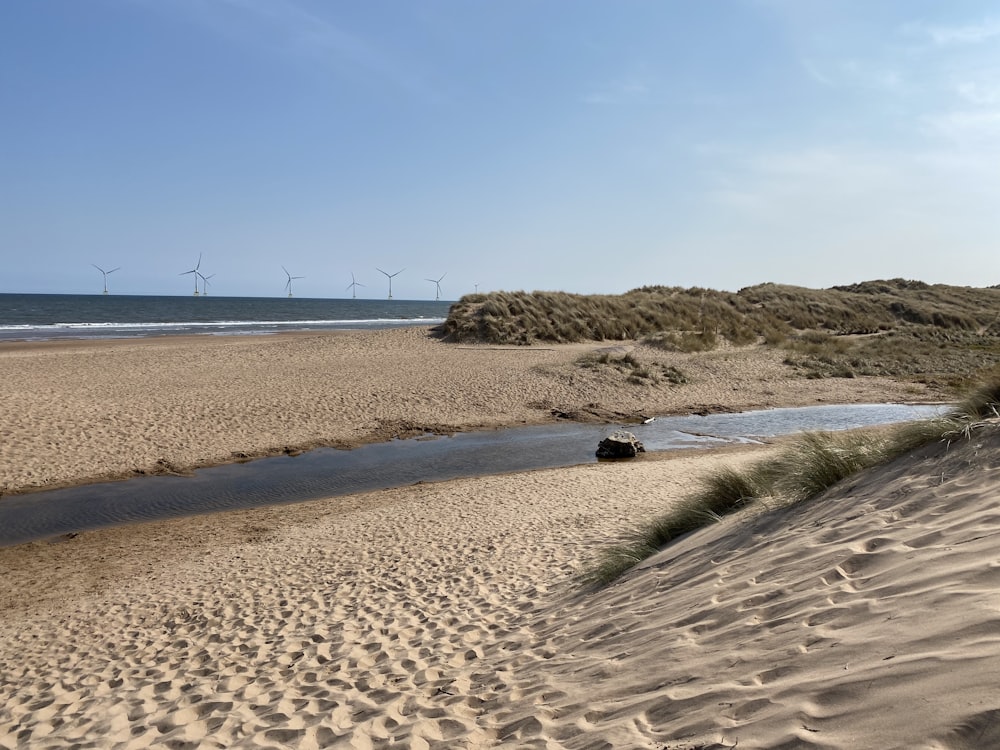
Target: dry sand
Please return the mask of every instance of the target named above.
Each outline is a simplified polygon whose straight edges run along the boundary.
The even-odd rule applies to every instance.
[[[678,542],[606,590],[583,590],[574,578],[594,552],[687,493],[708,467],[755,461],[772,447],[642,457],[636,461],[458,480],[301,504],[112,529],[0,551],[0,748],[44,748],[426,748],[1000,748],[1000,702],[994,692],[1000,668],[1000,512],[997,501],[1000,437],[985,429],[967,443],[932,448],[867,474],[807,505],[749,519],[730,519]],[[226,368],[254,398],[268,398],[249,362],[304,348],[282,363],[291,391],[310,401],[302,416],[345,393],[376,392],[371,382],[396,383],[402,406],[387,396],[379,418],[352,432],[331,415],[318,415],[309,441],[364,439],[379,432],[371,425],[422,421],[420,404],[435,423],[472,425],[527,419],[537,412],[523,400],[545,400],[566,411],[594,402],[611,411],[655,411],[672,403],[725,403],[723,375],[712,392],[708,376],[680,389],[616,390],[579,377],[566,350],[507,352],[447,349],[410,331],[368,337],[387,348],[415,347],[463,369],[453,389],[467,399],[490,381],[493,395],[476,405],[454,403],[410,373],[372,368],[371,381],[345,384],[344,366],[328,366],[330,386],[308,382],[339,349],[331,341],[364,348],[365,336],[209,343],[216,356],[237,355],[244,368]],[[171,398],[133,376],[89,362],[89,392],[110,391],[102,403],[171,425],[158,445],[177,439]],[[820,386],[770,376],[776,363],[754,352],[731,400],[795,391],[788,403],[872,399],[863,392],[904,387],[888,383],[847,381],[857,399],[824,395]],[[116,351],[123,364],[199,356],[179,342],[7,351],[5,358],[50,358],[54,369]],[[33,423],[35,433],[59,432],[41,416],[74,414],[58,404],[84,387],[47,378]],[[133,458],[114,463],[78,447],[69,471],[46,473],[56,482],[124,470]],[[209,403],[224,391],[207,355],[197,409],[239,422],[239,403]],[[681,366],[687,373],[738,373],[738,353]],[[134,436],[126,423],[120,433],[112,423],[101,433],[123,453]],[[9,432],[22,448],[36,443],[18,417]],[[219,427],[216,438],[253,449]],[[4,470],[23,454],[4,448]],[[189,464],[217,459],[193,449]],[[539,357],[542,373],[515,357]],[[583,379],[580,395],[560,382]],[[263,422],[279,439],[282,422]],[[427,376],[447,390],[447,376]],[[166,389],[169,376],[150,377]]]
[[[0,345],[0,489],[10,492],[144,472],[179,470],[320,445],[346,446],[410,434],[423,429],[466,430],[551,421],[553,411],[579,418],[616,419],[641,415],[774,406],[924,400],[938,396],[919,385],[872,378],[817,381],[791,377],[780,350],[753,347],[698,355],[670,354],[634,346],[570,345],[543,347],[470,347],[445,344],[433,338],[425,327],[394,330],[253,337],[165,337],[156,339]],[[675,366],[690,380],[678,387],[662,377],[657,385],[635,385],[613,368],[582,369],[575,361],[595,349],[621,354],[631,350],[649,367]]]

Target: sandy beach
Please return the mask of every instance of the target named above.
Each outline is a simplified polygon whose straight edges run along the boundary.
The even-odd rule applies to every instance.
[[[936,445],[855,479],[805,506],[716,524],[677,542],[604,590],[581,587],[577,576],[601,548],[624,538],[636,524],[680,500],[712,466],[748,464],[775,448],[766,446],[643,456],[633,461],[455,480],[285,506],[108,529],[0,550],[0,748],[659,748],[984,748],[1000,746],[1000,706],[994,696],[1000,626],[996,432],[985,428],[963,444]],[[937,399],[919,385],[872,379],[809,381],[792,377],[776,352],[753,348],[689,356],[632,348],[641,361],[682,370],[687,383],[644,385],[575,362],[598,345],[519,349],[451,346],[414,330],[245,339],[161,340],[0,347],[0,408],[4,409],[0,478],[10,491],[212,463],[320,444],[351,445],[428,427],[457,430],[545,421],[554,413],[619,417],[717,408]]]
[[[457,346],[436,340],[425,327],[393,330],[251,337],[168,337],[134,340],[0,344],[0,488],[12,492],[169,470],[176,471],[322,445],[349,446],[432,430],[450,432],[552,421],[554,411],[571,418],[613,422],[649,415],[798,405],[936,400],[941,397],[922,385],[875,378],[805,380],[782,363],[783,351],[756,347],[692,354],[669,353],[630,344],[587,344],[528,347]],[[630,352],[650,368],[674,367],[689,381],[678,386],[663,378],[654,384],[636,384],[614,368],[582,368],[577,360],[596,351],[618,357]]]

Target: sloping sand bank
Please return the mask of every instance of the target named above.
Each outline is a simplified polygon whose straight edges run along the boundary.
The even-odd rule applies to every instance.
[[[681,541],[605,591],[582,592],[572,579],[593,550],[690,490],[696,477],[712,464],[752,462],[771,447],[691,454],[425,485],[306,504],[108,530],[0,551],[0,747],[343,748],[983,748],[1000,746],[1000,701],[995,690],[1000,667],[1000,511],[997,493],[1000,440],[984,431],[970,443],[936,448],[868,474],[815,502],[741,525],[730,520]]]

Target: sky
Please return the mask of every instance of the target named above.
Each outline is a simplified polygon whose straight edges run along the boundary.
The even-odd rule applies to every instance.
[[[816,288],[889,277],[971,286],[1000,284],[1000,6],[990,0],[427,0],[0,0],[0,293],[100,293],[106,268],[112,294],[191,294],[194,264],[211,278],[210,295],[282,296],[290,273],[296,297],[347,297],[353,273],[358,297],[385,298],[390,274],[395,299],[434,299],[439,278],[443,300],[491,290],[550,290],[614,294],[652,284],[732,290],[769,281]]]

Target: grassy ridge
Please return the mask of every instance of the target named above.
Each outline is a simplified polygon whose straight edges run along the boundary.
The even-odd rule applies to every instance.
[[[599,585],[610,583],[636,564],[682,536],[716,521],[724,516],[756,505],[769,508],[788,506],[815,498],[841,481],[869,468],[882,465],[934,442],[966,439],[977,427],[995,423],[1000,416],[1000,379],[979,388],[943,417],[906,424],[884,433],[807,433],[791,443],[776,455],[741,471],[724,467],[702,477],[700,490],[676,503],[672,509],[634,532],[630,541],[605,550],[583,577],[583,581]]]
[[[443,328],[447,340],[525,345],[540,342],[566,343],[593,340],[633,340],[675,351],[707,351],[724,342],[740,346],[759,342],[788,349],[786,362],[807,377],[905,376],[957,386],[970,375],[981,376],[986,369],[1000,364],[1000,289],[929,285],[922,282],[893,279],[818,290],[773,284],[745,288],[735,293],[705,289],[648,286],[619,295],[578,295],[562,292],[497,292],[465,296],[452,306]]]
[[[707,289],[647,286],[619,295],[579,295],[562,292],[497,292],[464,296],[452,306],[444,327],[447,337],[454,341],[517,344],[639,338],[668,331],[711,333],[739,345],[763,337],[784,337],[803,330],[817,330],[835,334],[869,334],[901,330],[909,326],[961,332],[982,332],[1000,336],[1000,289],[929,285],[922,282],[893,279],[818,290],[769,283],[745,288],[735,293]]]

